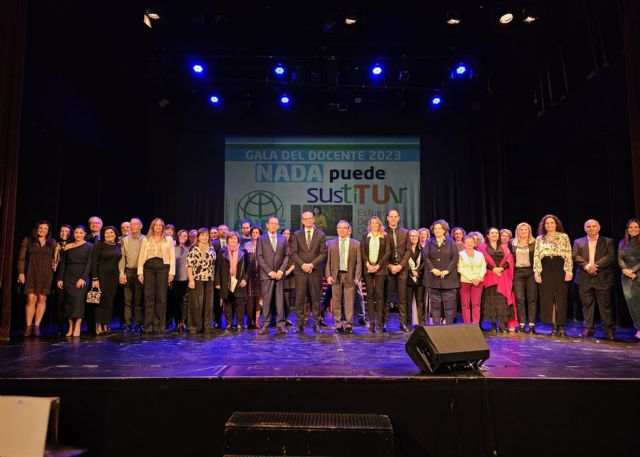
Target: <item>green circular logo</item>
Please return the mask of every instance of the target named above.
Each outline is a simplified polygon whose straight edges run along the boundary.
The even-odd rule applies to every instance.
[[[247,193],[243,196],[238,203],[237,208],[237,213],[238,219],[249,219],[255,222],[262,221],[268,217],[275,216],[282,220],[284,211],[284,206],[280,198],[275,194],[269,191],[263,190],[258,190]]]

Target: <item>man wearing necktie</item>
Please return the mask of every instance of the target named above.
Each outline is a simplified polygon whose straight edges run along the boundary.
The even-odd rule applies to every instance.
[[[301,216],[302,228],[294,233],[291,246],[291,261],[295,263],[294,277],[295,279],[296,301],[295,301],[298,331],[302,332],[308,316],[305,316],[304,304],[309,297],[313,315],[313,327],[316,332],[320,332],[320,323],[322,316],[320,303],[322,288],[322,270],[323,264],[327,257],[326,242],[325,234],[314,226],[315,222],[314,214],[310,211],[304,211]]]
[[[350,238],[351,232],[351,226],[348,221],[340,220],[337,225],[338,238],[328,241],[328,254],[326,268],[327,283],[332,286],[332,295],[335,332],[340,333],[352,333],[355,292],[356,285],[360,281],[362,274],[362,254],[358,240]],[[345,311],[344,316],[342,312],[343,305]],[[345,322],[343,327],[343,318]]]
[[[277,234],[280,225],[277,217],[273,216],[268,219],[267,225],[267,232],[258,238],[256,248],[256,254],[260,271],[261,292],[263,299],[263,319],[259,334],[267,333],[271,315],[271,305],[275,298],[277,329],[278,333],[289,333],[285,327],[286,319],[284,312],[284,285],[282,280],[289,261],[289,254],[285,237]]]
[[[392,293],[394,289],[398,297],[400,328],[401,331],[408,331],[411,327],[411,311],[408,307],[406,296],[407,276],[407,271],[401,263],[404,257],[408,242],[408,230],[399,226],[400,217],[399,212],[395,209],[388,210],[387,220],[388,224],[387,231],[390,240],[391,254],[388,266],[389,274],[387,278],[384,313],[384,321],[386,326],[388,323],[388,317]]]

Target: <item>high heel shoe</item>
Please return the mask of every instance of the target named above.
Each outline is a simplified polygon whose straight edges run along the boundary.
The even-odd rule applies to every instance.
[[[532,334],[536,334],[535,325],[533,324],[529,324],[529,333]]]
[[[551,336],[558,335],[558,326],[554,325],[553,325],[551,329],[550,337]]]
[[[33,331],[33,326],[31,325],[27,325],[25,329],[24,336],[27,337],[31,336]]]
[[[81,332],[81,326],[75,323],[73,333],[73,337],[79,337]]]
[[[33,336],[39,337],[41,335],[40,326],[38,325],[34,325],[33,328]]]
[[[518,327],[518,331],[521,333],[525,333],[525,325],[524,323],[520,323]]]
[[[102,332],[101,324],[95,324],[95,332],[96,336],[100,335],[104,332]]]
[[[566,330],[565,326],[559,326],[558,329],[557,333],[559,337],[567,337]]]

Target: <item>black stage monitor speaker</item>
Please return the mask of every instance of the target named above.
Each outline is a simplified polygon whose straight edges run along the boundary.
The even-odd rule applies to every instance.
[[[225,425],[225,456],[281,456],[366,457],[393,457],[393,429],[388,416],[372,414],[358,414],[283,412],[234,412]]]
[[[429,326],[418,326],[407,341],[406,346],[406,351],[417,366],[424,372],[433,373],[468,368],[477,369],[490,357],[490,351],[482,332],[477,324],[457,324],[455,325]]]

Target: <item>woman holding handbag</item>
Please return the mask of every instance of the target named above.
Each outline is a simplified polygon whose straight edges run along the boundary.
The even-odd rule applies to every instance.
[[[119,270],[118,266],[121,256],[121,246],[117,243],[118,235],[116,228],[112,226],[109,226],[104,229],[102,237],[95,245],[92,258],[92,290],[96,289],[101,292],[100,300],[98,304],[94,305],[96,336],[110,332],[109,325],[113,316],[113,307],[116,293],[119,281]]]
[[[80,337],[81,327],[85,312],[85,303],[87,292],[88,279],[91,268],[91,257],[94,245],[85,241],[86,227],[79,225],[74,228],[73,235],[74,241],[64,247],[63,255],[58,270],[58,288],[63,289],[64,296],[65,312],[69,322],[69,329],[66,336]]]

